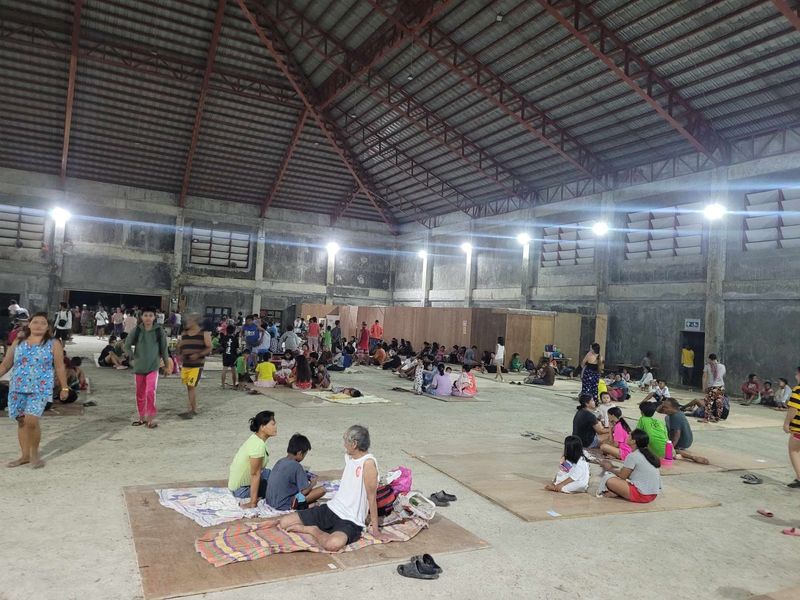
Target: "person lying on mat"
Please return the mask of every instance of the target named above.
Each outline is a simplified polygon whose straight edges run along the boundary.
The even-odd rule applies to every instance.
[[[241,499],[249,499],[249,501],[241,506],[244,508],[255,508],[259,498],[266,497],[267,481],[271,471],[265,467],[269,457],[266,446],[267,439],[277,435],[277,425],[272,411],[262,411],[250,419],[249,427],[252,434],[239,448],[230,466],[229,471],[228,487],[234,496]]]
[[[307,473],[300,464],[311,449],[310,441],[306,436],[299,434],[294,434],[289,441],[287,449],[287,456],[278,460],[272,467],[269,477],[269,484],[266,491],[266,503],[274,509],[285,511],[296,509],[305,509],[324,496],[326,490],[322,487],[315,487],[317,476],[309,478]]]
[[[363,393],[359,390],[355,388],[349,387],[337,387],[329,390],[335,394],[345,394],[351,397],[362,397]]]
[[[703,420],[705,419],[705,398],[700,398],[692,400],[686,404],[681,406],[682,412],[691,414],[691,416]],[[730,402],[728,396],[723,396],[722,403],[723,409],[719,420],[726,420],[730,413]]]
[[[608,437],[608,431],[600,422],[595,413],[596,407],[596,403],[593,397],[588,394],[581,394],[579,397],[579,404],[576,408],[576,412],[573,419],[573,428],[572,435],[577,436],[581,441],[584,448],[588,449],[599,448],[602,442],[606,441]]]
[[[581,440],[576,436],[567,436],[564,441],[564,452],[561,458],[559,468],[552,482],[546,485],[545,489],[549,491],[568,493],[574,493],[587,492],[590,476],[589,464],[583,455],[583,446]]]
[[[669,437],[674,449],[681,457],[700,464],[709,464],[708,459],[693,453],[688,450],[691,446],[693,442],[693,434],[687,418],[680,409],[680,405],[676,399],[666,397],[657,411],[665,415],[665,422]]]
[[[597,493],[597,497],[619,497],[635,503],[648,503],[655,500],[661,489],[661,484],[659,468],[661,464],[661,460],[648,449],[650,442],[647,434],[639,429],[634,429],[631,433],[627,442],[632,450],[624,460],[622,467],[616,469],[608,459],[600,461],[602,468],[606,471],[601,480]]]
[[[461,373],[453,385],[451,392],[451,396],[468,397],[473,397],[477,395],[478,391],[476,379],[473,373],[471,373],[471,366],[467,364],[463,364]]]
[[[336,552],[360,539],[369,515],[370,534],[383,541],[388,539],[380,533],[378,521],[376,493],[378,482],[378,467],[375,457],[368,452],[370,445],[370,437],[367,428],[359,425],[353,425],[344,433],[345,467],[341,478],[339,490],[328,503],[284,516],[277,522],[281,528],[288,532],[306,533],[314,537],[321,547],[330,552]]]

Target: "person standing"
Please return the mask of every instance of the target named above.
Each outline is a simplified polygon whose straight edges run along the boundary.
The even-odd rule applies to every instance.
[[[340,320],[336,320],[334,326],[331,331],[332,349],[332,353],[342,349],[341,341],[342,333],[340,322]]]
[[[316,316],[310,318],[309,322],[307,339],[309,346],[311,352],[319,352],[320,344],[320,326]]]
[[[800,367],[798,367],[795,373],[795,385],[787,405],[788,409],[783,426],[783,431],[789,435],[789,440],[788,447],[790,460],[796,475],[795,480],[787,485],[792,488],[800,488]]]
[[[98,305],[98,309],[95,314],[95,324],[97,339],[105,339],[105,330],[109,322],[109,318],[108,314],[105,309],[102,305]]]
[[[237,378],[236,363],[239,352],[239,338],[236,334],[236,326],[228,324],[225,335],[220,336],[220,347],[222,355],[223,368],[221,374],[221,386],[223,390],[226,384],[227,372],[230,371],[232,380],[232,388],[237,388]]]
[[[370,328],[369,337],[370,335],[369,344],[370,350],[374,347],[379,345],[383,342],[384,332],[383,327],[380,325],[379,320],[376,320]]]
[[[286,352],[296,353],[301,344],[301,340],[295,332],[293,326],[289,326],[287,330],[280,338],[280,342]]]
[[[503,337],[498,337],[494,354],[494,358],[493,362],[497,369],[495,377],[496,381],[504,382],[502,371],[504,362],[505,348]]]
[[[715,422],[719,421],[722,415],[723,407],[723,399],[725,395],[725,390],[724,377],[726,373],[726,369],[725,365],[719,362],[716,354],[712,353],[708,355],[708,361],[704,368],[702,380],[702,386],[705,394],[704,403],[705,404],[703,421],[708,422]]]
[[[692,379],[695,356],[694,350],[690,347],[688,343],[685,343],[682,348],[681,353],[681,368],[682,384],[692,386]]]
[[[55,338],[64,344],[68,341],[72,327],[72,313],[67,303],[62,301],[59,306],[59,310],[56,312],[54,321],[55,325]]]
[[[370,346],[370,335],[367,326],[366,322],[362,322],[360,334],[358,342],[357,347],[358,352],[363,353],[368,353]]]
[[[92,316],[86,304],[82,306],[80,317],[81,333],[84,335],[90,335],[90,327],[92,320]]]
[[[212,351],[211,337],[209,331],[204,331],[200,325],[200,317],[196,314],[191,314],[186,319],[186,326],[179,341],[178,348],[182,360],[181,377],[182,383],[187,387],[189,410],[178,415],[182,418],[188,419],[197,415],[196,389],[202,375],[205,359]]]
[[[582,385],[581,394],[589,395],[596,400],[598,399],[598,385],[602,370],[602,358],[600,354],[601,349],[599,344],[595,341],[581,362],[582,372]]]
[[[162,329],[155,326],[155,310],[151,308],[146,308],[142,311],[141,322],[125,340],[125,352],[132,358],[136,389],[136,398],[139,417],[137,421],[132,422],[133,426],[145,425],[151,429],[157,427],[155,420],[157,414],[156,395],[158,380],[158,371],[161,361],[166,366],[170,361],[166,337]]]
[[[124,331],[124,327],[123,327],[125,316],[121,308],[117,306],[111,316],[111,322],[113,326],[113,335],[119,338]]]
[[[80,308],[76,305],[72,310],[72,317],[73,315],[72,324],[73,324],[72,333],[77,334],[81,334],[81,312]]]
[[[63,401],[68,399],[70,390],[64,365],[64,353],[62,344],[57,340],[51,339],[47,313],[40,312],[35,314],[5,356],[0,366],[0,376],[4,375],[14,366],[9,385],[8,406],[9,417],[18,423],[18,438],[21,450],[20,458],[8,463],[8,468],[29,464],[35,469],[44,467],[45,463],[39,457],[39,447],[41,436],[39,420],[43,413],[47,404],[53,397],[54,379],[58,380],[60,390],[59,398]]]

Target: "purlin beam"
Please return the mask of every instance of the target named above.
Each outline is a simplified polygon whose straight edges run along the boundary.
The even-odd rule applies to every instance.
[[[607,168],[591,151],[504,81],[446,34],[434,26],[430,26],[422,33],[413,32],[387,12],[377,0],[367,0],[373,7],[386,18],[391,20],[399,27],[403,27],[416,43],[422,47],[439,63],[461,79],[475,91],[481,94],[498,109],[515,120],[543,143],[585,175],[598,178]]]
[[[796,30],[800,32],[800,6],[794,10],[786,0],[773,0],[773,3],[777,10],[794,26]]]
[[[214,66],[227,0],[218,0],[211,40],[208,48],[205,69],[198,98],[195,117],[190,144],[187,154],[186,163],[179,198],[179,207],[184,208],[190,184],[192,165],[198,142],[209,85]]]
[[[334,71],[320,86],[322,101],[320,108],[325,109],[347,90],[358,82],[358,79],[367,73],[390,52],[402,45],[412,33],[420,31],[443,12],[451,4],[453,0],[420,0],[416,2],[400,0],[397,9],[402,11],[403,22],[407,27],[400,27],[388,19],[354,50],[348,55],[354,58],[352,63],[345,65],[352,74],[352,79],[339,71]]]
[[[571,2],[538,0],[539,4],[577,40],[603,63],[607,68],[646,102],[676,131],[690,143],[694,149],[705,154],[719,166],[728,160],[729,146],[713,129],[709,122],[684,99],[672,84],[656,73],[654,69],[595,15],[590,8],[577,1]],[[662,103],[655,98],[658,88],[666,93],[666,101]],[[563,13],[563,8],[572,8],[572,13],[568,16]],[[597,42],[592,41],[589,34],[594,34]]]
[[[505,194],[516,198],[522,203],[528,202],[530,197],[526,186],[504,166],[495,161],[488,153],[404,91],[401,87],[384,78],[376,71],[370,71],[367,75],[367,81],[362,84],[362,88],[396,115],[409,121],[420,131],[431,137],[483,177],[497,185]],[[345,77],[354,80],[354,75],[334,60],[333,52],[344,55],[344,44],[323,30],[317,23],[312,21],[287,1],[276,0],[273,4],[276,8],[277,16],[267,15],[275,26],[283,25],[291,34],[299,38],[323,59]],[[368,126],[346,118],[344,129],[353,137],[360,137],[364,141],[368,136],[362,135]],[[281,5],[292,14],[291,21],[300,21],[300,32],[290,29],[286,25],[291,19],[282,18],[284,13],[278,9]],[[308,29],[315,29],[324,46],[320,48],[307,34]],[[467,212],[467,205],[455,203],[457,209]]]
[[[71,50],[68,79],[63,135],[63,139],[60,172],[60,176],[63,184],[66,178],[72,119],[78,60],[78,52],[80,45],[81,17],[84,0],[74,0],[73,11],[73,16],[71,36]]]
[[[297,146],[308,116],[308,109],[303,109],[300,114],[285,152],[278,170],[269,190],[264,199],[261,209],[261,218],[265,216],[279,190],[284,177],[288,169],[288,165]]]
[[[290,61],[290,57],[287,51],[278,48],[275,42],[265,31],[259,23],[256,17],[247,6],[245,0],[235,0],[239,6],[246,19],[253,27],[258,37],[303,103],[334,151],[340,158],[345,167],[350,173],[361,190],[369,199],[392,233],[397,233],[397,223],[390,213],[377,193],[368,187],[368,177],[365,172],[355,160],[351,152],[346,146],[345,142],[332,123],[319,112],[309,96],[310,92],[304,89],[308,83],[303,81],[298,69]]]

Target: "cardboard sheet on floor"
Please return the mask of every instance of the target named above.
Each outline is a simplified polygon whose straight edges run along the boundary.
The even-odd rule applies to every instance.
[[[800,596],[800,586],[781,590],[767,594],[750,597],[748,600],[797,600]]]
[[[413,389],[398,386],[391,388],[391,391],[404,392],[416,395],[418,397],[424,397],[444,402],[485,402],[488,400],[481,400],[479,396],[471,397],[449,396],[439,396],[425,393],[418,395],[414,393]]]
[[[692,427],[698,430],[713,430],[744,429],[768,427],[774,427],[778,428],[782,427],[783,421],[785,416],[785,412],[772,411],[769,407],[761,409],[765,414],[762,415],[752,409],[741,412],[737,411],[737,406],[733,405],[728,419],[714,423],[701,423],[694,417],[688,417]]]
[[[332,407],[336,405],[320,398],[309,396],[287,388],[253,388],[260,394],[271,399],[295,408],[305,408]]]
[[[140,573],[145,600],[152,600],[192,595],[259,584],[404,560],[413,555],[427,552],[439,554],[468,551],[488,547],[487,543],[444,517],[437,516],[428,528],[409,541],[366,548],[354,552],[333,555],[307,552],[274,555],[260,560],[232,564],[217,568],[208,563],[195,551],[194,542],[202,532],[218,528],[203,528],[176,512],[160,505],[155,490],[164,488],[226,485],[221,481],[204,481],[127,487],[123,489]],[[320,473],[320,477],[339,476],[340,471]]]
[[[342,394],[338,394],[328,391],[305,391],[303,394],[324,400],[332,403],[349,405],[381,403],[389,403],[391,401],[374,395],[365,395],[358,397],[352,397]]]
[[[595,498],[595,494],[600,471],[599,467],[592,465],[592,481],[588,493],[576,494],[566,494],[550,492],[543,489],[545,484],[551,481],[561,454],[560,448],[547,444],[532,447],[529,443],[526,452],[518,452],[505,446],[502,457],[490,452],[455,454],[429,454],[417,455],[418,459],[461,483],[470,489],[526,521],[550,520],[554,518],[574,518],[602,516],[612,514],[663,511],[720,506],[718,502],[708,500],[667,483],[658,499],[649,504],[637,504],[617,499]],[[521,440],[521,448],[525,448],[525,440]],[[511,444],[516,448],[519,442]],[[558,517],[550,516],[556,512]]]

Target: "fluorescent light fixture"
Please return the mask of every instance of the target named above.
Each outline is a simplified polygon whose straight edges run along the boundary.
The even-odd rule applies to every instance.
[[[604,222],[600,221],[595,223],[592,227],[593,232],[598,236],[606,235],[609,229],[608,225]]]
[[[427,258],[427,252],[424,250],[420,250],[418,253],[418,257],[423,260]]]
[[[339,244],[333,241],[331,241],[326,245],[327,250],[330,255],[335,255],[340,249],[340,248]]]
[[[469,242],[465,242],[461,244],[461,250],[466,253],[470,253],[472,250],[472,246]]]
[[[51,210],[50,214],[56,224],[61,225],[65,224],[69,221],[71,217],[71,213],[65,209],[60,207],[56,207]]]
[[[530,243],[531,239],[529,235],[525,233],[521,233],[517,235],[517,241],[522,245],[526,245]]]
[[[716,220],[721,218],[727,213],[727,209],[722,205],[718,203],[713,203],[706,206],[703,211],[706,218],[710,220]]]

